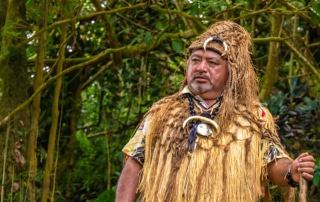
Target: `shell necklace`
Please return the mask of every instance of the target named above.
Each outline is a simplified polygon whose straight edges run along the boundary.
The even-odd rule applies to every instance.
[[[211,112],[205,111],[207,112],[202,112],[202,107],[197,105],[199,104],[197,102],[196,105],[200,108],[202,113],[197,117],[194,109],[195,103],[190,93],[183,94],[183,98],[187,98],[189,102],[189,106],[190,114],[191,116],[186,119],[183,124],[183,129],[189,123],[190,123],[188,128],[190,132],[188,140],[187,151],[190,155],[194,150],[195,148],[196,136],[197,134],[203,136],[208,136],[219,133],[219,127],[217,123],[213,120],[216,115],[217,115],[220,108],[222,98],[222,94],[212,105],[212,106],[216,105],[218,103],[218,107],[212,107]]]

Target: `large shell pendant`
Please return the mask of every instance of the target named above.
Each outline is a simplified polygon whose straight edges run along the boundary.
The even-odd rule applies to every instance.
[[[185,127],[189,122],[193,120],[197,121],[197,120],[202,122],[200,123],[199,123],[196,129],[197,134],[204,136],[210,136],[210,135],[219,133],[219,127],[217,123],[213,120],[205,117],[203,116],[191,116],[185,120],[183,124],[183,128],[185,128]]]

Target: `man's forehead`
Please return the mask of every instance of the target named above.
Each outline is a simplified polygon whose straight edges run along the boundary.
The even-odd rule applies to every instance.
[[[221,58],[220,54],[213,50],[208,49],[205,51],[202,49],[198,49],[193,51],[192,50],[191,57],[196,56],[200,57],[201,55],[201,57],[205,55],[206,56],[214,57],[219,58]]]
[[[211,52],[213,52],[220,55],[221,54],[217,51],[213,49],[209,48],[208,48],[205,50],[203,48],[200,48],[192,50],[191,54],[195,53],[193,52],[201,51],[206,52],[204,51]]]

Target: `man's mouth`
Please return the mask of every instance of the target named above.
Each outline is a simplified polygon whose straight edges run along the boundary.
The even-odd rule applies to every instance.
[[[208,82],[210,80],[206,77],[202,76],[195,76],[194,79],[194,81],[202,83],[204,82]]]

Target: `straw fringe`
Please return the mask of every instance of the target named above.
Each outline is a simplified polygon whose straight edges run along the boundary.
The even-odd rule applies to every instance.
[[[229,202],[238,201],[240,202],[257,201],[261,193],[262,181],[266,179],[266,161],[264,155],[268,148],[269,137],[261,139],[262,128],[254,114],[250,112],[244,113],[244,107],[235,108],[235,117],[236,122],[227,129],[225,133],[221,133],[214,137],[206,137],[198,136],[196,141],[197,147],[190,157],[187,155],[186,148],[188,134],[182,128],[183,121],[188,117],[190,112],[186,110],[188,103],[177,96],[172,96],[161,101],[154,106],[150,111],[153,117],[150,123],[150,133],[146,135],[146,144],[145,163],[143,169],[143,174],[139,188],[139,192],[143,193],[142,201],[175,201],[179,202],[194,201],[224,201]],[[254,125],[250,119],[255,120]],[[245,116],[240,114],[248,114]]]

